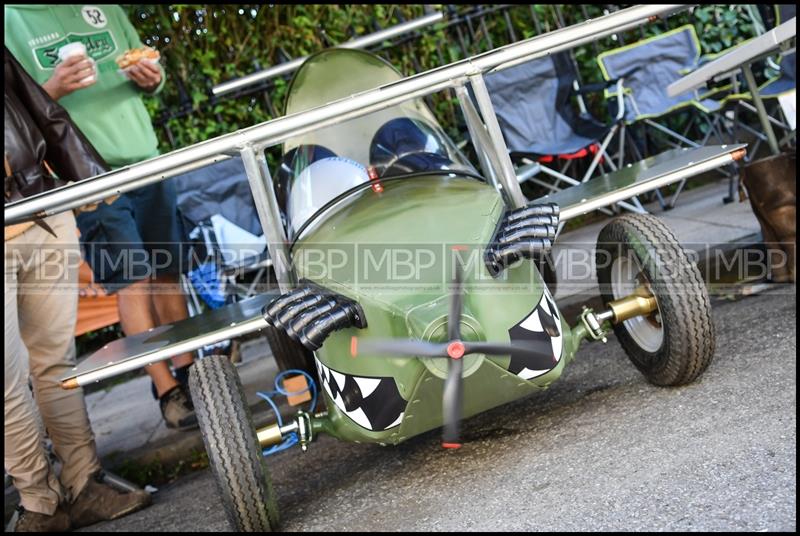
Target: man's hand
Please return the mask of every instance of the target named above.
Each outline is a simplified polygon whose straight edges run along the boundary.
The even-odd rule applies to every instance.
[[[96,82],[95,69],[93,62],[83,55],[76,55],[68,58],[64,61],[57,65],[53,74],[49,80],[45,82],[42,86],[49,95],[56,101],[73,92],[90,86]]]
[[[151,92],[155,90],[161,81],[161,71],[157,64],[147,61],[140,61],[130,67],[127,73],[130,79],[146,92]]]

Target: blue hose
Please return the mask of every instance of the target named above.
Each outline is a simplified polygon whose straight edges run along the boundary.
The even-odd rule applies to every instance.
[[[311,406],[309,411],[313,412],[316,407],[317,397],[318,393],[316,384],[311,375],[304,371],[297,369],[288,369],[280,373],[275,377],[274,384],[275,390],[266,392],[257,392],[256,395],[265,400],[270,405],[276,416],[279,427],[283,427],[283,420],[278,408],[272,398],[279,394],[285,396],[294,396],[302,394],[311,390],[312,394]],[[299,374],[305,376],[308,382],[308,387],[302,390],[290,392],[285,390],[281,385],[281,381],[287,374]],[[299,442],[299,439],[296,433],[292,432],[279,444],[263,450],[262,455],[267,456],[285,450]]]

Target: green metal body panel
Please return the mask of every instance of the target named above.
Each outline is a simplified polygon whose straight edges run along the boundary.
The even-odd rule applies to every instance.
[[[333,332],[315,354],[319,363],[339,374],[371,379],[392,378],[405,405],[401,420],[379,432],[360,425],[337,406],[326,391],[328,416],[314,426],[344,440],[393,444],[442,425],[442,394],[447,368],[447,358],[411,358],[388,355],[351,355],[351,338],[396,338],[444,341],[455,254],[465,260],[462,339],[510,342],[509,329],[528,317],[543,297],[544,284],[534,264],[525,260],[506,270],[494,280],[483,263],[483,249],[493,236],[505,207],[499,194],[487,183],[456,173],[438,170],[435,174],[381,181],[381,189],[367,185],[343,195],[333,204],[318,211],[292,246],[292,260],[298,276],[359,302],[369,323],[366,329],[349,328]],[[296,73],[289,87],[285,113],[290,114],[401,79],[402,75],[384,60],[363,51],[332,49],[310,56]],[[580,342],[572,339],[569,326],[561,319],[562,353],[556,367],[529,382],[507,370],[512,357],[464,356],[464,418],[546,387],[559,376]],[[370,165],[369,147],[377,129],[391,118],[402,117],[419,119],[441,129],[422,99],[414,99],[340,124],[309,132],[286,141],[284,153],[299,145],[321,145],[341,156]],[[463,161],[454,145],[450,153],[452,161]],[[467,162],[464,172],[475,172]],[[338,180],[334,176],[319,180]]]
[[[500,195],[486,183],[460,176],[433,175],[386,182],[380,194],[368,187],[351,195],[327,212],[295,243],[292,255],[298,275],[355,300],[362,306],[369,324],[364,330],[350,328],[331,334],[315,356],[326,366],[341,373],[362,377],[394,377],[401,396],[408,404],[401,425],[376,433],[356,424],[328,400],[330,433],[344,440],[393,444],[442,425],[442,390],[448,360],[361,355],[351,357],[351,338],[415,338],[437,341],[447,340],[445,330],[453,256],[458,253],[465,262],[463,339],[509,342],[509,329],[528,316],[542,297],[545,286],[533,262],[523,261],[505,271],[499,279],[493,279],[483,264],[482,249],[492,237],[504,208]],[[464,418],[545,388],[558,377],[573,355],[579,341],[573,341],[569,327],[562,318],[563,350],[559,364],[551,371],[528,382],[507,371],[510,357],[465,356],[464,368]],[[420,269],[415,273],[403,269],[411,264]],[[463,248],[453,253],[452,245]]]

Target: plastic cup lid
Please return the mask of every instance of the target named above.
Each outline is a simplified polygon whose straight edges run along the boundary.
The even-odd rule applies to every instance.
[[[81,54],[86,55],[86,48],[84,44],[80,42],[74,42],[66,45],[62,47],[58,50],[58,57],[63,60],[69,57],[77,54]]]

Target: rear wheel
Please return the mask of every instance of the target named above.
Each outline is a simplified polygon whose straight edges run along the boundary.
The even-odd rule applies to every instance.
[[[623,348],[633,363],[651,383],[664,386],[676,386],[691,383],[709,366],[714,354],[715,338],[709,297],[698,268],[689,258],[669,228],[652,215],[630,214],[616,218],[602,229],[598,238],[597,255],[597,274],[602,298],[605,303],[633,294],[638,289],[644,289],[655,297],[658,308],[649,315],[635,317],[614,326],[615,333]]]
[[[268,470],[256,435],[256,431],[236,368],[226,356],[215,355],[200,359],[191,369],[189,383],[194,406],[208,457],[227,516],[237,531],[276,531],[279,518],[276,500]]]

